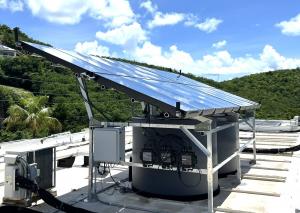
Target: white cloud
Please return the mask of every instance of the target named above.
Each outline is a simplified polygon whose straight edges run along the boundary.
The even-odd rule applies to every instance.
[[[62,24],[74,24],[80,22],[82,15],[86,13],[89,9],[89,5],[85,2],[79,0],[69,1],[52,0],[50,4],[49,1],[45,0],[27,0],[26,2],[28,7],[31,11],[33,15],[44,19],[50,22]]]
[[[184,25],[187,26],[192,26],[196,25],[199,19],[196,15],[192,14],[186,14],[185,16],[185,20]]]
[[[145,8],[148,12],[153,13],[157,11],[157,5],[151,4],[153,3],[149,0],[142,2],[140,5],[141,8]]]
[[[179,49],[177,46],[171,46],[167,51],[163,51],[161,47],[153,44],[149,40],[142,45],[136,49],[130,57],[143,62],[182,70],[187,73],[189,72],[196,75],[207,74],[236,74],[245,73],[249,74],[275,70],[280,69],[286,69],[300,67],[300,58],[287,58],[281,55],[270,45],[265,45],[261,54],[257,57],[247,55],[242,57],[233,57],[227,50],[217,51],[211,54],[207,54],[195,60],[189,53]]]
[[[163,13],[159,11],[157,5],[153,4],[151,0],[149,0],[142,2],[140,5],[140,7],[147,9],[146,10],[152,14],[153,18],[152,20],[148,21],[147,26],[148,24],[148,28],[152,28],[161,26],[174,25],[179,23],[183,21],[188,18],[190,18],[189,14],[178,13],[174,12],[167,13]]]
[[[79,23],[84,15],[87,15],[95,19],[103,20],[105,25],[111,27],[116,27],[120,26],[124,24],[130,24],[135,20],[135,16],[129,3],[128,0],[62,0],[18,0],[0,0],[0,8],[9,9],[13,11],[23,10],[24,4],[30,10],[33,15],[46,20],[53,23],[64,24],[74,24]]]
[[[218,27],[223,21],[219,19],[213,18],[206,18],[204,22],[196,24],[193,26],[195,27],[202,31],[207,32],[205,33],[210,33],[216,30],[217,30]]]
[[[192,63],[193,63],[193,60],[189,53],[183,52],[185,51],[178,50],[177,46],[173,45],[170,47],[168,51],[163,51],[161,47],[153,44],[149,41],[146,41],[141,47],[137,47],[131,56],[137,60],[149,63],[150,64],[160,65],[173,68],[182,68],[183,66],[187,66]]]
[[[135,18],[134,12],[133,12],[129,2],[128,0],[90,0],[90,15],[95,18],[98,19],[103,19],[108,21],[108,24],[105,25],[111,27],[116,27],[120,26],[124,24],[129,24],[133,22],[134,22]]]
[[[298,15],[294,17],[287,21],[283,21],[275,25],[276,26],[280,28],[281,28],[281,32],[286,35],[293,36],[300,36],[300,12]]]
[[[154,16],[153,20],[149,21],[148,23],[148,27],[151,28],[157,27],[159,26],[174,25],[184,20],[185,16],[184,14],[180,13],[166,13],[156,12]]]
[[[103,46],[99,45],[97,41],[92,41],[90,42],[87,41],[83,42],[78,42],[75,46],[75,51],[82,53],[89,54],[97,55],[102,56],[109,56],[111,55],[108,47]]]
[[[217,42],[212,44],[212,47],[218,49],[222,48],[226,46],[227,42],[226,40],[221,40],[223,41],[219,41]]]
[[[22,1],[20,0],[0,0],[0,8],[3,9],[8,9],[13,12],[22,11],[23,11],[24,5]]]
[[[300,59],[292,58],[287,58],[281,55],[270,45],[266,45],[263,50],[263,51],[260,55],[260,60],[265,63],[268,67],[269,70],[282,69],[287,69],[291,68],[300,67]]]
[[[153,15],[153,19],[149,21],[148,22],[147,24],[150,29],[155,27],[171,25],[175,25],[183,21],[185,26],[190,26],[198,28],[198,29],[208,33],[215,31],[217,28],[223,21],[219,19],[215,18],[209,18],[205,19],[205,21],[201,23],[197,23],[199,22],[199,17],[191,13],[176,13],[178,12],[163,13],[159,11],[157,5],[153,4],[151,0],[148,0],[141,3],[140,7],[144,8]]]
[[[133,49],[140,43],[146,40],[147,39],[146,34],[146,33],[142,28],[140,24],[136,22],[135,22],[130,25],[124,25],[118,28],[114,28],[114,29],[103,32],[99,31],[96,33],[96,37],[101,40],[114,44],[123,46],[125,50],[129,50],[129,51]]]

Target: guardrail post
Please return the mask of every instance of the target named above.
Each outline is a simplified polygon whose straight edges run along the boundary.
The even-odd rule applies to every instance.
[[[240,144],[239,139],[240,141],[239,136],[239,130],[236,135],[236,148],[238,153],[237,154],[237,171],[236,176],[239,183],[241,182],[241,172],[240,157]],[[236,127],[238,131],[239,129],[239,122],[236,123],[237,127]]]

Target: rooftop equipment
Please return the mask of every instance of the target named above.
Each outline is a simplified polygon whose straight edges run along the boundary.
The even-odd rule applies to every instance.
[[[51,61],[65,66],[73,70],[76,75],[87,111],[90,125],[89,176],[88,199],[92,200],[96,198],[94,183],[95,177],[94,170],[97,160],[104,161],[103,163],[116,162],[120,159],[119,164],[133,166],[133,186],[137,191],[141,191],[159,196],[184,197],[191,197],[203,195],[208,198],[208,211],[213,213],[213,193],[218,187],[218,170],[232,160],[236,158],[237,177],[240,181],[241,175],[239,161],[239,154],[248,144],[253,143],[254,162],[256,158],[255,137],[255,111],[259,106],[259,104],[212,87],[186,77],[181,74],[152,69],[117,61],[59,49],[47,46],[25,42],[20,42],[21,47],[27,51],[43,56]],[[93,79],[106,88],[114,88],[124,92],[134,100],[141,101],[146,109],[144,117],[127,123],[105,122],[99,122],[94,119],[84,79]],[[222,139],[217,139],[217,133],[236,126],[236,122],[223,123],[218,125],[214,115],[224,115],[231,114],[238,115],[237,113],[245,114],[244,118],[253,130],[253,138],[240,149],[238,140],[233,140],[228,153],[220,155],[223,160],[218,162],[217,145],[222,143]],[[133,162],[122,161],[124,153],[117,151],[122,148],[121,141],[111,135],[104,138],[109,140],[104,140],[102,136],[107,128],[117,127],[121,129],[126,126],[134,127],[133,144]],[[196,188],[185,186],[196,182],[199,178],[200,182]],[[111,152],[111,156],[106,156],[102,150]],[[111,141],[110,147],[107,151],[108,141]],[[153,180],[159,180],[161,183],[153,183]],[[98,133],[93,132],[96,128]]]
[[[206,174],[202,173],[201,169],[206,168],[207,164],[207,160],[205,154],[179,129],[167,128],[153,128],[133,127],[133,162],[137,163],[141,163],[145,165],[144,167],[133,167],[132,176],[132,187],[134,191],[140,194],[152,197],[156,197],[179,200],[192,200],[207,199],[207,181]],[[218,165],[217,152],[217,134],[213,134],[212,141],[213,141],[212,152],[216,154],[213,157],[213,166]],[[206,147],[207,143],[207,137],[191,129],[191,133],[200,141],[202,145]],[[219,193],[218,176],[216,172],[213,177],[213,190],[215,195]],[[199,124],[199,121],[191,120],[179,119],[175,122],[179,124],[186,124],[190,123]],[[168,119],[156,119],[155,122],[161,124],[168,124]],[[160,165],[161,169],[157,170],[153,169],[153,165]],[[144,121],[136,118],[135,122],[139,123]],[[195,171],[193,174],[188,171]],[[214,122],[214,126],[217,124]]]
[[[23,147],[19,150],[7,151],[6,152],[4,160],[5,166],[5,179],[4,186],[5,190],[4,194],[3,203],[21,205],[26,206],[30,206],[32,201],[32,193],[26,190],[19,187],[16,180],[18,176],[24,177],[29,179],[35,182],[42,188],[47,189],[51,189],[55,187],[56,183],[55,171],[56,169],[56,156],[55,147],[47,147],[43,145],[36,147],[27,147],[27,149]]]

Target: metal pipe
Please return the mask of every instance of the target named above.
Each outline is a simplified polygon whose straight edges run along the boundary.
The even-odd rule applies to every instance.
[[[245,143],[242,147],[239,148],[239,152],[241,152],[251,143],[253,143],[254,139],[250,139],[249,141]]]
[[[119,164],[123,166],[140,167],[147,169],[153,169],[162,170],[173,171],[177,171],[177,167],[171,167],[168,169],[164,169],[159,165],[154,164],[150,166],[146,167],[141,163],[129,162],[124,161],[120,161]],[[185,170],[187,171],[182,170],[181,173],[196,173],[207,174],[207,170],[205,169],[192,169],[190,170]]]
[[[89,167],[88,184],[88,199],[87,197],[88,202],[92,202],[95,201],[96,195],[96,190],[94,186],[94,166],[93,149],[94,143],[93,132],[93,128],[90,128],[89,134],[90,134],[89,138],[90,142],[89,147]]]
[[[244,123],[246,123],[252,130],[253,128],[253,124],[249,123],[250,122],[246,119],[245,118]]]
[[[163,128],[178,129],[182,127],[184,127],[187,129],[196,129],[196,127],[195,125],[191,125],[173,124],[158,124],[152,123],[134,122],[102,122],[103,126],[105,124],[110,127],[124,127],[128,126],[135,127],[154,128]]]
[[[218,132],[231,127],[236,125],[234,124],[236,123],[231,123],[229,124],[224,125],[220,126],[219,126],[215,128],[210,131],[212,133]]]
[[[53,168],[54,166],[53,177],[54,180],[53,183],[56,188],[56,147],[54,147],[52,151],[54,152],[53,155],[54,161],[53,165],[54,163]]]
[[[93,123],[93,112],[89,102],[88,92],[82,77],[80,73],[79,75],[76,75],[76,78],[79,84],[81,94],[84,101],[85,106],[89,120],[89,164],[88,183],[88,202],[92,202],[96,200],[96,189],[94,185],[94,174],[95,176],[94,167],[94,145],[93,130],[94,128],[92,127]]]
[[[77,80],[79,84],[80,90],[82,97],[84,100],[84,102],[87,113],[89,120],[90,121],[94,120],[93,119],[93,113],[90,105],[88,100],[89,100],[87,91],[86,90],[82,77],[79,74],[77,77]]]
[[[214,173],[220,169],[222,167],[236,156],[237,156],[239,151],[237,151],[231,155],[223,161],[213,168],[213,173]]]
[[[256,127],[255,118],[255,110],[253,113],[253,119],[252,117],[253,121],[253,128],[252,126],[253,134],[253,141],[254,139],[253,144],[253,162],[251,163],[255,164],[256,162],[256,129],[255,125]]]
[[[237,131],[236,138],[236,149],[238,150],[237,153],[237,161],[236,159],[237,166],[237,170],[236,177],[239,183],[241,182],[241,170],[240,155],[240,149],[239,151],[240,147],[239,132],[240,131]],[[239,130],[239,123],[236,123],[236,129]]]
[[[213,133],[209,132],[207,134],[207,149],[209,153],[212,153],[209,155],[207,155],[207,175],[208,193],[208,213],[212,213],[214,212],[213,205],[213,168],[212,143],[212,134]]]
[[[204,147],[200,141],[187,129],[185,127],[181,126],[180,128],[187,137],[202,151],[207,157],[210,156],[211,156],[211,151],[210,151]]]

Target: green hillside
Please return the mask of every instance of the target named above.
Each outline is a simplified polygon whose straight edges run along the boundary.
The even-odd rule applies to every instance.
[[[31,92],[34,96],[48,96],[49,100],[47,106],[52,108],[53,112],[52,116],[56,118],[62,123],[63,131],[78,131],[88,125],[88,122],[84,105],[80,96],[79,89],[72,71],[64,67],[55,65],[40,57],[36,57],[24,54],[15,58],[0,58],[0,85],[4,85],[24,89]],[[205,78],[195,76],[191,74],[183,74],[194,79],[260,103],[263,105],[257,113],[257,118],[280,119],[290,119],[295,115],[300,115],[300,69],[293,70],[285,70],[256,74],[219,83]],[[92,81],[88,81],[89,94],[95,106],[95,117],[100,120],[125,121],[131,117],[140,113],[140,103],[131,104],[129,96],[111,89],[102,90],[100,85]],[[14,47],[14,43],[12,30],[8,27],[4,25],[0,25],[0,41],[10,47]],[[3,117],[7,116],[7,112],[8,106],[19,101],[13,98],[14,94],[4,93],[0,86],[0,94],[2,98],[2,105],[1,112]],[[122,59],[117,59],[113,59],[172,72],[179,72],[173,69]],[[33,42],[38,42],[21,32],[21,39]],[[4,135],[0,133],[0,141],[9,140],[9,134]],[[13,139],[25,137],[21,133]],[[5,133],[3,129],[0,132]]]
[[[296,115],[300,115],[300,68],[296,69],[288,70],[281,70],[263,73],[255,74],[219,83],[220,88],[235,94],[249,99],[257,102],[261,104],[261,108],[257,112],[257,117],[267,119],[291,119]]]
[[[12,48],[16,48],[16,46],[14,40],[14,33],[13,29],[12,29],[6,25],[2,24],[0,24],[0,43],[1,43]],[[19,34],[19,40],[21,40],[35,43],[42,44],[50,46],[50,45],[34,39],[26,35],[24,32],[20,31]]]

